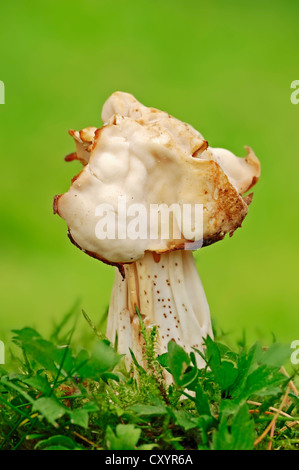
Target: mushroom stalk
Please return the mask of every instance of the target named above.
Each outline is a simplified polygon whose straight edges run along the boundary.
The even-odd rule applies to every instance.
[[[140,312],[145,326],[157,325],[158,331],[158,340],[157,353],[161,354],[167,351],[167,344],[171,339],[186,349],[189,353],[193,347],[202,351],[204,338],[208,335],[213,337],[209,308],[201,281],[197,271],[192,251],[177,250],[161,254],[146,252],[144,257],[136,262],[124,265],[124,278],[117,269],[111,297],[106,335],[113,344],[117,337],[119,353],[126,354],[128,364],[130,360],[129,349],[133,350],[138,362],[142,364],[143,356],[143,340],[141,332],[139,319],[136,313],[136,305]]]

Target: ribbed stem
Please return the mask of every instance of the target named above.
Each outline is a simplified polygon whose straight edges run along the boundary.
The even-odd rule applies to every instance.
[[[112,293],[108,317],[107,336],[113,344],[117,335],[119,352],[127,355],[128,365],[130,361],[129,348],[133,350],[138,362],[142,363],[143,340],[140,329],[139,321],[135,308],[136,304],[146,326],[157,325],[159,336],[157,353],[161,354],[167,351],[167,344],[171,340],[184,347],[188,353],[194,347],[202,351],[203,339],[208,335],[213,337],[211,325],[209,308],[201,281],[198,274],[192,252],[180,250],[159,255],[155,253],[147,252],[143,258],[135,263],[125,265],[125,279],[117,270]]]

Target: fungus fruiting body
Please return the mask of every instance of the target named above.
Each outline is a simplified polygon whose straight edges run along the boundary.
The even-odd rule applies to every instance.
[[[192,251],[222,239],[226,233],[232,234],[242,224],[253,195],[243,196],[257,181],[260,175],[260,162],[249,147],[245,158],[239,158],[227,150],[211,148],[199,132],[190,126],[159,110],[143,106],[131,94],[116,92],[104,104],[102,114],[104,125],[100,128],[90,127],[79,131],[69,131],[76,143],[76,152],[66,157],[68,161],[78,158],[84,166],[81,172],[73,179],[69,191],[54,198],[54,209],[67,223],[69,236],[75,245],[88,254],[116,267],[116,274],[109,307],[107,335],[113,344],[117,336],[119,352],[128,355],[130,348],[141,363],[143,352],[143,341],[136,306],[140,312],[146,326],[156,325],[158,330],[158,353],[166,352],[168,341],[173,340],[189,351],[194,347],[202,350],[204,338],[212,333],[209,308],[193,257]]]

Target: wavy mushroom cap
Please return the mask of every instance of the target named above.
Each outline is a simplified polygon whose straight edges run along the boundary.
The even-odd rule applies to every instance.
[[[184,243],[193,243],[194,249],[202,242],[206,245],[223,238],[226,233],[232,234],[241,224],[248,211],[248,205],[252,198],[241,196],[256,183],[260,174],[260,164],[252,150],[248,149],[248,156],[240,159],[227,150],[210,148],[199,132],[189,125],[178,120],[164,112],[143,106],[131,94],[116,92],[103,104],[102,117],[105,124],[99,129],[90,127],[79,131],[70,131],[76,142],[76,153],[66,157],[67,160],[78,159],[84,164],[83,170],[73,179],[70,189],[64,194],[55,198],[54,209],[67,223],[71,239],[84,251],[107,262],[118,264],[133,262],[143,257],[146,251],[161,253],[184,247]],[[163,217],[156,219],[158,238],[152,239],[148,231],[147,237],[134,239],[126,237],[99,239],[96,233],[98,207],[108,203],[107,209],[112,217],[120,215],[119,228],[123,234],[129,219],[124,220],[119,213],[119,199],[128,206],[134,204],[142,205],[148,215],[151,204],[176,204],[181,207],[185,204],[203,204],[203,231],[194,233],[179,226],[181,231],[179,238],[171,232],[167,239],[163,238]],[[177,214],[173,213],[174,220]]]

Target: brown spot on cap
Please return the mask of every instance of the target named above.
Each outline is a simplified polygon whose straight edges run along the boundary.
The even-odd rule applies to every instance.
[[[55,214],[59,214],[58,208],[58,204],[59,200],[62,195],[55,195],[54,199],[53,200],[53,212],[54,216]]]

